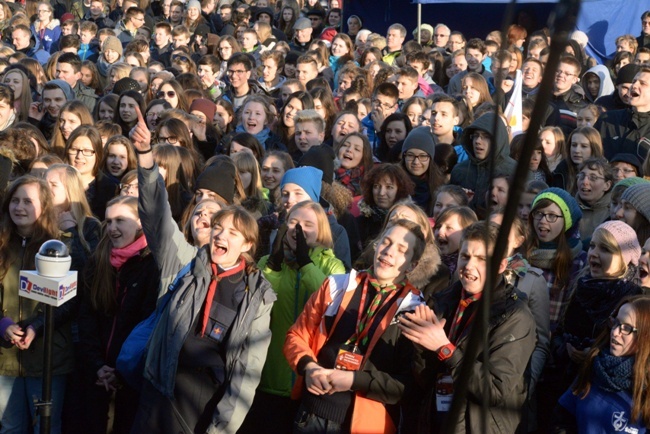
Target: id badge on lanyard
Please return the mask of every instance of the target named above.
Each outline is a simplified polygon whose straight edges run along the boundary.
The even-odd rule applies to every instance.
[[[363,355],[360,350],[356,345],[347,345],[343,344],[340,348],[336,358],[335,369],[347,371],[355,371],[359,370],[363,361]]]
[[[453,386],[453,380],[452,376],[448,373],[438,374],[436,381],[436,407],[438,412],[448,412],[450,411],[453,398],[454,387]]]

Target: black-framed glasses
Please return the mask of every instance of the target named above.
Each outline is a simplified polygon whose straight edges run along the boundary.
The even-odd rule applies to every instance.
[[[404,154],[404,157],[407,162],[412,162],[417,159],[419,162],[423,163],[427,163],[430,159],[430,155],[426,154],[424,154],[416,155],[408,152]]]
[[[165,142],[171,145],[175,145],[179,140],[177,136],[168,136],[166,137],[162,136],[158,136],[158,142]]]
[[[626,336],[638,332],[637,328],[625,323],[621,323],[617,318],[609,316],[608,320],[608,324],[611,329],[614,330],[618,328],[621,334]]]
[[[156,95],[156,97],[160,99],[165,97],[165,95],[169,98],[173,98],[176,96],[176,92],[174,91],[166,91],[168,92],[162,91],[158,91]]]
[[[241,75],[246,73],[248,71],[244,70],[227,70],[226,72],[228,76],[237,75]]]
[[[87,157],[91,157],[95,155],[95,151],[91,149],[79,149],[71,148],[66,152],[70,155],[77,156],[80,152],[83,156]]]
[[[120,191],[121,191],[125,192],[131,190],[129,189],[137,190],[139,189],[138,184],[139,183],[125,184],[120,183],[119,186]]]
[[[551,223],[555,223],[559,218],[563,218],[563,216],[550,213],[544,213],[540,211],[536,211],[532,213],[533,220],[540,221],[543,219],[541,218],[545,218],[547,222]]]
[[[389,110],[393,108],[394,107],[396,103],[390,104],[381,102],[380,100],[375,98],[376,99],[372,99],[371,103],[375,106],[378,106],[385,110]]]

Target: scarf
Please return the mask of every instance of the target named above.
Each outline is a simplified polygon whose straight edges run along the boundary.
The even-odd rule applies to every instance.
[[[219,272],[217,264],[211,263],[211,268],[212,274],[211,279],[205,301],[204,309],[202,315],[201,336],[204,336],[210,315],[211,307],[217,287],[218,282],[223,278],[237,274],[245,269],[246,261],[241,257],[239,264],[228,270]]]
[[[557,243],[540,243],[539,247],[531,252],[530,259],[530,263],[534,266],[546,270],[550,270],[554,269],[557,246]],[[572,259],[575,259],[582,251],[582,244],[576,237],[569,240]]]
[[[110,261],[111,265],[119,270],[123,265],[126,261],[133,257],[146,247],[147,247],[147,241],[145,236],[141,235],[141,236],[127,246],[120,248],[114,248],[111,250]]]
[[[633,370],[635,358],[633,356],[621,357],[610,355],[609,348],[605,348],[593,359],[592,370],[592,375],[593,383],[605,391],[613,393],[623,391],[631,393],[632,391]]]
[[[519,253],[518,253],[508,258],[507,269],[515,273],[519,277],[523,278],[526,274],[529,268],[529,264],[523,256]]]
[[[266,150],[266,141],[267,141],[269,137],[271,132],[269,128],[265,126],[262,131],[256,134],[254,134],[254,137],[258,140],[262,147]],[[236,127],[235,132],[240,133],[247,132],[242,124],[241,124]]]
[[[449,268],[450,274],[452,276],[453,276],[456,270],[458,257],[458,252],[457,252],[445,255],[441,255],[441,259],[444,264]]]
[[[640,294],[640,288],[630,280],[635,274],[635,267],[628,267],[628,274],[618,279],[594,279],[590,275],[584,276],[578,279],[577,285],[574,296],[576,302],[580,304],[594,323],[602,323],[607,319],[621,299],[626,296]]]
[[[362,199],[358,203],[359,210],[361,214],[370,219],[374,222],[382,222],[387,214],[388,210],[380,208],[374,205],[373,206],[369,205]]]
[[[364,169],[362,166],[358,166],[351,169],[347,169],[340,167],[335,170],[335,175],[337,180],[342,184],[351,192],[353,196],[358,196],[362,194],[361,188],[360,184],[364,174]]]

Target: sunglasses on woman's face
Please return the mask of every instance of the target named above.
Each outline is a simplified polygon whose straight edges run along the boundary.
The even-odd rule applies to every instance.
[[[158,97],[156,98],[164,98],[166,93],[168,98],[173,98],[176,96],[176,92],[174,91],[166,91],[168,92],[163,91],[159,91],[156,96]]]

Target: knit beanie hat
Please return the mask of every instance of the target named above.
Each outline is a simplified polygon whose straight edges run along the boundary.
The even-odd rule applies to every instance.
[[[582,212],[577,202],[569,193],[562,189],[555,187],[551,187],[540,192],[535,198],[531,207],[532,209],[541,199],[549,199],[559,207],[562,213],[565,225],[565,232],[577,225],[582,217]]]
[[[215,192],[225,200],[228,204],[232,204],[234,200],[236,168],[233,162],[229,159],[219,159],[205,169],[198,177],[196,183],[196,189],[206,189]]]
[[[331,185],[334,179],[334,165],[335,155],[332,147],[327,145],[323,145],[319,146],[313,146],[302,156],[298,163],[298,167],[309,166],[322,170],[322,181],[323,181]]]
[[[632,83],[634,78],[639,70],[639,65],[633,64],[627,64],[620,69],[617,75],[615,84],[617,85],[625,83]]]
[[[211,122],[215,115],[216,109],[216,105],[211,101],[207,99],[201,98],[196,98],[192,103],[189,110],[190,114],[194,110],[202,112],[206,116],[207,122]]]
[[[197,0],[190,0],[188,3],[187,9],[194,8],[201,10],[201,3]]]
[[[287,184],[291,183],[300,186],[310,197],[312,201],[317,202],[319,201],[323,172],[315,167],[305,166],[307,167],[300,167],[288,170],[285,173],[280,184],[281,189]]]
[[[116,82],[113,88],[113,93],[117,95],[121,95],[125,91],[133,90],[141,93],[141,87],[139,83],[135,80],[129,77],[124,77]]]
[[[627,224],[619,220],[612,220],[603,223],[596,228],[596,230],[601,229],[605,230],[611,234],[615,239],[622,253],[623,260],[626,265],[631,263],[634,265],[638,265],[638,260],[641,254],[641,248],[635,231]]]
[[[102,45],[102,52],[104,52],[109,49],[110,49],[117,52],[121,57],[123,54],[123,49],[122,45],[120,41],[117,37],[113,36],[107,36]]]
[[[629,153],[619,153],[613,156],[610,160],[610,164],[612,165],[617,162],[623,162],[631,165],[635,167],[638,176],[640,177],[644,176],[642,167],[643,163],[636,155]]]
[[[423,126],[412,129],[404,141],[402,148],[402,153],[404,153],[410,149],[418,149],[427,153],[433,161],[435,154],[435,141],[433,136],[429,127]]]
[[[628,188],[634,185],[646,183],[650,183],[650,181],[640,177],[629,177],[631,178],[627,178],[623,179],[616,183],[614,187],[622,186]]]
[[[620,199],[630,203],[636,210],[639,213],[649,221],[650,221],[650,182],[644,182],[632,186],[626,189]]]
[[[71,86],[65,81],[61,79],[57,79],[47,82],[47,84],[53,84],[60,88],[63,92],[66,97],[66,100],[69,101],[76,99],[74,92]]]

